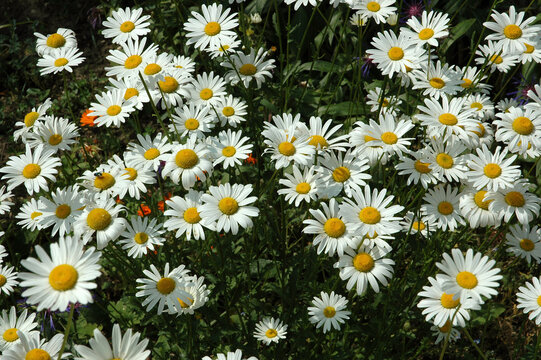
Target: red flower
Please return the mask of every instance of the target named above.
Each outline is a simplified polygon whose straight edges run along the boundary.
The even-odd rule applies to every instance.
[[[246,163],[251,165],[255,165],[257,163],[257,159],[251,155],[253,154],[251,153],[250,153],[248,158],[246,159],[245,160]]]
[[[139,217],[140,216],[143,217],[150,214],[151,212],[151,208],[144,204],[140,204],[140,207],[137,213]]]

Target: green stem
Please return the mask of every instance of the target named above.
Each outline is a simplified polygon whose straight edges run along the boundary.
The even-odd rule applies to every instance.
[[[61,348],[58,355],[57,360],[61,359],[64,352],[71,326],[73,319],[75,304],[70,304],[71,306],[67,324],[65,330],[65,332]]]
[[[487,360],[487,358],[485,355],[478,346],[473,339],[465,327],[464,329],[463,329],[466,336],[477,351],[484,360]]]

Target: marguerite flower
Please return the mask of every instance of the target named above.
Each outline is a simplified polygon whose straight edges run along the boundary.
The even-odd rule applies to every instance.
[[[185,279],[183,290],[189,294],[187,303],[181,299],[177,297],[178,303],[175,303],[177,310],[178,314],[194,314],[195,310],[199,309],[201,307],[209,300],[209,296],[210,292],[207,287],[204,283],[204,277],[199,277],[195,276],[186,276]]]
[[[83,202],[77,185],[64,188],[58,188],[53,192],[51,192],[52,201],[45,197],[41,197],[40,200],[43,205],[42,211],[42,215],[40,218],[40,222],[44,229],[53,226],[52,233],[53,237],[58,231],[59,237],[63,237],[71,232],[72,225],[82,212],[81,208],[85,205]]]
[[[10,295],[14,291],[14,287],[16,287],[19,283],[17,280],[18,273],[16,272],[14,267],[9,267],[8,264],[2,264],[0,261],[0,295],[2,292],[6,295]]]
[[[223,126],[227,124],[235,128],[242,122],[247,120],[243,117],[248,114],[246,110],[247,106],[245,102],[239,98],[236,98],[231,95],[226,96],[228,97],[221,97],[218,103],[214,105],[214,108],[218,114],[221,121],[221,125]]]
[[[285,195],[285,200],[292,204],[294,201],[297,208],[301,202],[304,201],[308,202],[316,200],[319,187],[319,174],[315,174],[315,167],[305,167],[302,173],[295,164],[292,168],[293,174],[284,173],[285,179],[280,179],[279,183],[287,187],[285,188],[277,190],[279,195]]]
[[[158,46],[154,44],[151,44],[145,49],[147,38],[145,37],[140,39],[138,38],[134,40],[129,39],[124,43],[120,43],[122,50],[110,50],[107,59],[116,65],[104,68],[107,70],[106,76],[115,76],[120,79],[126,77],[137,77],[140,72],[144,70],[145,65],[149,59],[156,55]]]
[[[150,15],[145,15],[141,16],[143,10],[142,8],[134,9],[133,10],[128,7],[124,9],[118,9],[112,12],[110,16],[101,24],[106,28],[101,32],[105,38],[113,38],[112,42],[118,44],[125,43],[128,39],[132,40],[136,40],[150,32],[149,25],[151,24],[146,20],[150,19]]]
[[[378,33],[377,37],[374,37],[371,44],[376,49],[368,49],[366,52],[382,72],[382,75],[387,75],[392,78],[394,73],[405,73],[407,68],[414,69],[419,67],[414,58],[419,54],[415,49],[415,43],[413,42],[402,33],[397,37],[394,32],[388,31]],[[382,0],[393,4],[394,0]],[[368,0],[363,0],[364,4]],[[378,2],[373,2],[375,3],[379,6]]]
[[[21,220],[16,224],[21,225],[23,229],[28,229],[31,231],[37,230],[41,230],[43,227],[40,222],[41,217],[43,214],[44,206],[42,202],[33,198],[26,202],[21,206],[21,210],[16,216],[16,218]]]
[[[330,198],[338,195],[343,190],[348,197],[350,198],[353,190],[361,190],[361,186],[367,186],[366,181],[372,179],[371,175],[366,172],[370,167],[366,158],[359,157],[356,151],[349,150],[345,153],[333,151],[323,153],[323,157],[320,161],[320,165],[316,169],[320,174],[320,193]]]
[[[154,246],[162,246],[165,240],[162,236],[165,231],[161,229],[162,225],[161,223],[157,224],[157,219],[152,219],[149,223],[149,218],[144,216],[144,218],[132,216],[131,221],[126,223],[126,227],[120,238],[119,242],[124,250],[128,250],[128,256],[132,256],[134,258],[139,258],[147,254],[148,250],[154,251]]]
[[[62,334],[57,334],[48,341],[44,339],[40,339],[40,335],[39,332],[33,332],[29,333],[19,332],[20,342],[16,345],[6,351],[2,354],[2,360],[16,360],[53,359],[57,358],[63,343],[64,335]],[[71,355],[68,353],[63,353],[62,359],[67,358]]]
[[[52,34],[44,35],[37,32],[33,34],[38,38],[36,42],[36,51],[40,57],[41,56],[48,54],[58,49],[69,49],[77,47],[77,42],[74,31],[69,29],[63,28],[58,28],[56,32]]]
[[[495,134],[496,140],[504,142],[510,150],[517,149],[519,153],[525,153],[530,145],[536,148],[541,148],[541,110],[533,108],[510,107],[507,112],[497,113],[495,117],[499,117],[493,123],[498,127]]]
[[[272,343],[278,343],[282,339],[286,339],[287,330],[288,326],[278,319],[270,318],[265,318],[256,324],[256,328],[254,332],[254,336],[257,340],[262,342],[266,345],[270,345]]]
[[[531,321],[535,319],[536,326],[541,324],[541,304],[540,306],[541,298],[541,277],[534,277],[531,282],[526,282],[525,284],[526,286],[519,287],[519,292],[517,293],[518,309],[523,309],[523,313],[530,313],[528,317]]]
[[[76,142],[75,138],[79,135],[76,125],[67,119],[53,116],[45,116],[44,122],[40,122],[33,128],[33,132],[28,134],[27,138],[27,142],[30,146],[34,147],[40,144],[44,144],[44,150],[54,150],[55,153],[61,150],[70,150],[70,145]]]
[[[242,352],[239,348],[234,352],[229,352],[226,354],[220,353],[216,354],[216,359],[219,360],[242,360]],[[201,359],[203,360],[212,360],[212,358],[208,356],[206,356]],[[253,356],[245,360],[259,360],[255,357]],[[236,1],[239,2],[239,0]]]
[[[32,110],[25,115],[23,121],[17,121],[14,125],[20,129],[15,130],[13,134],[14,140],[17,141],[21,137],[25,141],[28,134],[33,130],[33,126],[38,123],[45,118],[45,114],[52,104],[50,98],[47,98],[44,102],[37,107],[33,107]]]
[[[292,161],[296,164],[301,165],[306,165],[311,161],[312,157],[315,152],[315,148],[309,144],[309,138],[302,136],[296,137],[294,136],[295,128],[294,126],[288,127],[285,131],[273,126],[266,129],[262,133],[265,138],[264,143],[268,146],[265,150],[266,153],[271,153],[271,160],[276,161],[275,165],[277,170],[278,169],[289,166]]]
[[[310,317],[310,322],[316,324],[316,328],[323,326],[323,333],[325,333],[333,328],[340,331],[340,323],[344,323],[348,319],[351,312],[346,310],[345,311],[348,300],[344,297],[334,293],[334,291],[329,294],[322,291],[321,293],[321,297],[314,297],[312,301],[313,307],[308,307],[308,313]]]
[[[427,157],[425,156],[423,151],[410,152],[410,153],[414,158],[412,159],[406,156],[401,157],[400,162],[396,166],[399,175],[408,175],[407,185],[421,183],[424,189],[427,189],[429,185],[438,181],[438,177],[433,170],[431,164],[427,162]]]
[[[353,9],[358,11],[356,12],[367,19],[374,19],[375,23],[378,24],[385,22],[386,18],[395,12],[397,9],[396,7],[392,6],[395,2],[395,0],[362,0],[359,2],[353,2]]]
[[[238,21],[235,13],[230,14],[231,8],[226,8],[222,13],[222,6],[215,3],[209,6],[202,5],[202,15],[196,12],[192,11],[191,16],[184,25],[184,30],[187,32],[186,37],[188,38],[187,45],[194,44],[196,48],[203,49],[219,46],[223,40],[227,40],[227,37],[236,37],[236,33],[232,29],[238,26]]]
[[[227,95],[225,89],[226,84],[222,77],[218,75],[214,76],[214,72],[212,71],[209,73],[204,73],[201,75],[197,75],[196,79],[192,80],[189,91],[190,92],[191,100],[196,104],[215,106],[219,103],[221,97]]]
[[[28,309],[24,309],[22,313],[17,316],[15,306],[12,306],[9,311],[9,315],[6,309],[2,310],[2,314],[0,318],[0,334],[2,335],[0,338],[0,351],[4,352],[21,342],[18,332],[21,332],[29,335],[30,337],[39,332],[34,329],[39,325],[34,321],[37,313],[32,313],[28,314]]]
[[[223,162],[223,168],[233,167],[236,165],[241,165],[243,160],[247,159],[252,151],[253,144],[246,144],[246,142],[250,140],[248,137],[242,137],[242,131],[233,132],[229,129],[226,131],[221,131],[218,135],[218,137],[215,142],[215,149],[219,156],[213,163],[213,167]]]
[[[453,71],[449,68],[449,64],[442,65],[439,59],[434,66],[432,62],[421,70],[414,70],[415,79],[413,89],[424,89],[422,95],[438,100],[441,97],[446,97],[443,95],[454,95],[462,90],[461,85],[462,82],[460,74]]]
[[[450,185],[446,185],[445,189],[443,184],[440,184],[431,190],[430,188],[423,198],[424,203],[421,207],[421,211],[427,214],[427,219],[435,224],[439,228],[445,231],[448,229],[452,232],[459,224],[464,225],[465,223],[459,212],[459,203],[458,188],[454,188]]]
[[[43,57],[38,60],[37,66],[43,68],[39,70],[41,75],[45,75],[51,73],[57,73],[65,70],[71,73],[74,70],[71,68],[80,65],[85,59],[82,55],[78,48],[74,47],[75,48],[66,48],[54,50],[48,54],[44,54]]]
[[[205,239],[204,227],[214,231],[215,227],[214,221],[205,216],[201,216],[202,197],[203,193],[190,189],[184,198],[175,196],[165,202],[168,207],[164,214],[167,218],[164,224],[165,228],[170,231],[176,231],[175,237],[179,238],[185,233],[187,240],[191,240],[192,236],[197,240],[201,239]]]
[[[529,265],[532,259],[539,264],[541,261],[541,234],[537,226],[530,228],[529,224],[524,225],[516,224],[510,228],[510,233],[506,234],[507,243],[505,244],[510,246],[506,250],[506,251],[522,258],[526,258]]]
[[[476,149],[477,155],[471,154],[468,159],[468,166],[471,170],[467,172],[468,180],[476,190],[480,190],[485,188],[489,191],[497,191],[500,189],[511,187],[514,182],[520,178],[521,172],[518,165],[512,165],[517,155],[506,157],[508,151],[507,147],[501,151],[501,147],[497,146],[493,154],[484,144],[481,149]]]
[[[245,54],[240,52],[234,52],[228,60],[221,63],[221,66],[231,70],[226,73],[225,77],[228,82],[233,85],[237,84],[240,80],[244,85],[244,87],[248,88],[250,81],[254,79],[258,87],[258,90],[265,81],[265,77],[272,78],[271,70],[275,68],[274,59],[265,60],[266,52],[263,48],[259,48],[256,53],[254,48],[251,48],[249,54]]]
[[[532,221],[535,217],[539,215],[540,205],[541,200],[535,195],[529,192],[528,191],[528,185],[526,181],[519,180],[511,187],[494,192],[488,192],[485,196],[485,201],[491,200],[489,206],[489,210],[498,214],[505,222],[509,222],[512,216],[515,214],[519,222],[525,225]]]
[[[347,141],[348,135],[340,135],[331,140],[331,138],[344,124],[339,124],[332,127],[332,119],[327,120],[323,125],[322,118],[311,116],[309,120],[309,128],[303,123],[299,123],[299,127],[298,130],[301,136],[308,136],[310,140],[308,144],[315,147],[319,151],[329,152],[333,150],[344,152],[350,147],[349,143]]]
[[[416,41],[419,46],[426,44],[436,47],[438,46],[438,39],[446,37],[449,33],[448,30],[449,18],[447,14],[430,11],[428,14],[426,10],[422,12],[421,21],[415,17],[411,17],[406,23],[413,29],[402,28],[402,31],[411,38]]]
[[[170,156],[173,145],[169,143],[167,137],[162,136],[162,133],[158,133],[153,139],[148,135],[137,134],[138,143],[130,142],[127,147],[127,152],[125,155],[125,160],[131,163],[135,166],[150,164],[154,171],[157,171],[160,165],[160,161],[166,161]]]
[[[526,46],[525,43],[539,38],[539,29],[535,26],[528,26],[536,20],[536,18],[532,16],[523,21],[526,12],[520,12],[517,14],[514,6],[509,7],[509,14],[504,13],[500,13],[493,9],[491,16],[494,20],[494,22],[484,22],[483,25],[496,33],[487,35],[485,40],[496,40],[505,53],[521,52],[526,50]]]
[[[14,203],[10,201],[13,195],[10,191],[6,191],[6,187],[5,185],[0,188],[0,215],[2,215],[7,212]]]
[[[135,109],[135,100],[131,98],[127,100],[124,99],[124,92],[121,90],[114,90],[112,91],[102,92],[101,95],[96,94],[97,103],[91,103],[91,107],[89,109],[93,111],[87,115],[92,116],[98,116],[98,118],[94,121],[99,127],[104,125],[108,127],[114,126],[119,127],[121,126]]]
[[[467,220],[471,228],[494,226],[499,226],[501,218],[498,214],[489,210],[489,205],[492,200],[485,200],[485,196],[487,193],[486,189],[477,190],[468,186],[460,195],[460,212],[463,218]]]
[[[519,55],[512,53],[504,52],[500,45],[495,44],[492,40],[488,40],[486,45],[480,45],[474,54],[479,55],[475,60],[477,64],[482,65],[487,63],[490,68],[491,72],[493,72],[497,70],[504,73],[507,73],[509,69],[518,63],[518,59]]]
[[[182,108],[179,106],[175,108],[175,114],[172,115],[171,122],[169,125],[169,131],[178,134],[182,137],[190,137],[194,135],[201,139],[206,137],[207,133],[214,127],[214,121],[216,117],[213,113],[211,108],[208,107],[201,104],[197,105],[190,103],[189,106],[185,104]]]

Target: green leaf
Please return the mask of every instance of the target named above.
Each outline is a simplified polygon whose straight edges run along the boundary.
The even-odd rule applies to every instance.
[[[462,21],[453,28],[449,37],[441,46],[441,50],[444,54],[454,42],[463,36],[466,32],[470,30],[477,19],[473,18],[471,19],[467,19]]]

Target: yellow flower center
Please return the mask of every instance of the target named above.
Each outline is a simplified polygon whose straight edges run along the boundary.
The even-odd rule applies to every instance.
[[[419,33],[419,39],[423,40],[427,40],[433,37],[434,33],[434,31],[433,30],[429,28],[424,28],[426,29],[422,29]]]
[[[306,182],[302,182],[296,185],[296,192],[300,194],[307,194],[311,189],[311,185]]]
[[[313,135],[310,140],[309,143],[309,145],[311,145],[317,148],[324,148],[328,146],[328,144],[325,138],[319,135]]]
[[[73,288],[77,282],[78,278],[78,273],[76,269],[72,265],[66,264],[56,266],[50,273],[49,276],[49,282],[52,288],[58,291],[64,291],[69,290]]]
[[[436,160],[437,164],[441,166],[442,168],[447,169],[451,168],[453,166],[454,162],[453,158],[447,154],[443,153],[441,153],[436,156]]]
[[[186,129],[191,130],[195,130],[199,128],[199,124],[200,124],[198,120],[194,118],[190,118],[186,120],[184,126],[185,124]]]
[[[385,143],[389,145],[393,145],[393,144],[397,143],[398,138],[397,135],[392,132],[386,132],[381,135],[381,140]]]
[[[503,59],[500,55],[494,54],[490,59],[491,62],[495,64],[501,64],[503,61]]]
[[[470,105],[470,108],[474,109],[473,108],[477,109],[477,111],[479,111],[483,109],[483,105],[479,102],[474,102]]]
[[[106,229],[110,225],[112,218],[108,211],[102,208],[95,208],[88,213],[87,218],[87,224],[90,228],[94,230],[99,231]]]
[[[222,155],[226,157],[231,157],[235,155],[236,154],[236,150],[235,147],[231,146],[228,146],[222,149]]]
[[[241,66],[239,70],[239,73],[246,76],[250,76],[254,75],[257,71],[257,67],[252,64],[245,64]]]
[[[441,327],[439,329],[440,332],[444,333],[448,333],[451,329],[451,324],[448,319],[445,324]]]
[[[429,83],[433,88],[440,89],[444,87],[445,85],[445,81],[442,79],[437,77],[433,77],[435,78],[430,79]]]
[[[144,158],[147,160],[152,160],[156,158],[160,155],[160,151],[156,148],[151,148],[147,150],[146,150],[144,154]]]
[[[364,223],[367,224],[374,224],[379,223],[381,219],[381,215],[379,211],[375,208],[370,206],[367,206],[360,211],[358,215],[360,220]]]
[[[139,91],[135,88],[127,88],[124,97],[125,100],[127,100],[135,96],[137,96],[139,95]]]
[[[57,33],[56,33],[49,35],[46,41],[46,44],[48,47],[57,48],[64,46],[66,42],[66,39],[61,35]]]
[[[56,67],[60,67],[64,66],[69,63],[68,59],[64,58],[59,58],[54,61],[54,66]]]
[[[451,309],[455,308],[459,305],[460,301],[459,299],[455,300],[453,300],[453,298],[454,294],[447,294],[444,292],[441,296],[440,301],[442,306],[447,309]]]
[[[277,331],[274,329],[269,329],[265,332],[265,336],[268,338],[273,338],[277,336]]]
[[[380,9],[380,4],[378,2],[372,1],[367,4],[367,9],[372,12],[378,12]]]
[[[192,168],[199,163],[199,158],[195,152],[196,151],[194,151],[190,149],[184,149],[179,151],[178,151],[175,157],[175,163],[176,163],[178,167],[185,169],[190,169]]]
[[[32,212],[30,218],[31,216],[32,221],[33,220],[37,217],[42,215],[42,212],[36,211],[34,212]]]
[[[220,46],[218,50],[221,52],[227,51],[230,47],[229,45],[222,45],[224,46]]]
[[[454,209],[452,204],[451,203],[446,201],[443,201],[438,204],[438,212],[442,214],[443,215],[448,215],[452,213]]]
[[[488,177],[492,179],[499,177],[501,175],[502,171],[501,167],[497,164],[493,163],[488,163],[484,168],[484,174]]]
[[[221,27],[219,23],[217,22],[210,22],[205,25],[204,30],[205,34],[209,36],[214,36],[220,33],[221,29]]]
[[[116,181],[114,177],[110,174],[105,172],[102,172],[100,176],[96,176],[94,180],[94,187],[95,187],[101,190],[106,190],[110,188],[115,185]]]
[[[474,196],[474,201],[476,205],[480,208],[484,210],[488,210],[488,207],[492,200],[484,200],[485,194],[486,196],[487,191],[480,190],[482,191],[478,191]]]
[[[537,299],[537,303],[541,308],[541,294]]]
[[[17,334],[17,329],[15,328],[9,328],[11,329],[7,329],[3,334],[3,339],[7,342],[11,342],[15,341],[20,338],[19,337]]]
[[[323,228],[326,234],[331,237],[335,238],[339,238],[340,237],[345,233],[346,229],[346,227],[344,223],[341,219],[335,218],[329,218],[325,223]]]
[[[388,52],[388,56],[391,60],[396,61],[401,60],[404,56],[404,52],[402,48],[398,47],[391,47],[391,48]]]
[[[135,54],[130,56],[125,60],[125,64],[124,65],[126,69],[133,69],[138,67],[142,62],[142,57],[139,55]]]
[[[208,100],[209,99],[213,96],[213,92],[212,90],[208,88],[205,88],[200,91],[200,98],[204,100]]]
[[[286,141],[279,144],[278,149],[281,154],[285,156],[291,156],[295,154],[296,153],[296,149],[294,145],[290,142]]]
[[[513,124],[512,122],[512,127],[514,131],[521,135],[527,135],[531,134],[534,130],[534,126],[532,121],[529,118],[520,116],[514,119]]]
[[[121,24],[120,29],[121,32],[126,33],[130,32],[135,28],[135,24],[133,22],[129,21],[126,21]]]
[[[357,254],[353,259],[353,265],[355,269],[361,272],[367,272],[371,271],[374,267],[375,263],[373,258],[372,257],[372,256],[365,252],[364,252]]]
[[[472,86],[473,82],[472,80],[465,78],[461,80],[463,80],[463,84],[462,82],[461,87],[466,88],[470,88]]]
[[[534,242],[529,239],[521,239],[520,242],[520,246],[523,250],[528,251],[528,252],[533,250],[535,247],[535,246]]]
[[[336,315],[336,311],[334,307],[330,306],[328,306],[323,309],[323,315],[327,318],[332,318]]]
[[[4,286],[6,284],[7,280],[7,278],[3,275],[0,274],[0,287]]]
[[[534,46],[530,45],[531,44],[524,43],[525,47],[526,45],[526,50],[523,52],[527,54],[533,53],[534,49],[535,50]]]
[[[65,204],[60,204],[56,209],[55,213],[56,217],[60,219],[64,219],[68,217],[71,213],[71,208],[69,205]]]
[[[58,134],[55,134],[51,135],[48,141],[49,144],[53,146],[55,146],[61,143],[63,139],[62,135]]]
[[[176,299],[180,302],[181,308],[188,308],[193,304],[194,300],[195,299],[191,298],[187,297],[189,298],[187,299],[189,303],[189,304],[186,303],[179,298]]]
[[[190,207],[184,211],[183,217],[186,222],[190,224],[195,224],[200,222],[201,218],[199,212],[198,212],[196,207]]]
[[[416,230],[417,231],[421,231],[425,229],[426,227],[425,223],[421,221],[414,221],[412,224],[412,229]]]
[[[338,182],[342,183],[349,179],[351,175],[349,169],[343,166],[341,166],[333,170],[332,176],[335,181]]]
[[[424,174],[432,172],[431,171],[431,169],[429,167],[429,163],[421,162],[420,160],[416,160],[414,164],[414,168],[420,173]]]
[[[456,125],[458,121],[457,117],[453,114],[449,113],[442,113],[438,118],[439,122],[445,125],[451,126]]]
[[[175,288],[176,284],[174,280],[172,278],[164,277],[159,280],[156,285],[156,288],[161,294],[166,295],[171,293]]]
[[[219,201],[218,206],[221,212],[227,215],[231,215],[235,214],[238,210],[239,206],[237,201],[231,197],[225,197]]]
[[[512,39],[516,39],[521,37],[522,35],[522,31],[520,27],[514,24],[510,24],[510,25],[505,26],[504,30],[504,34],[507,38]]]
[[[477,126],[478,127],[480,131],[471,131],[479,137],[481,138],[482,137],[485,135],[486,131],[485,127],[480,123],[478,123]]]
[[[132,181],[136,179],[138,175],[138,173],[136,169],[129,167],[127,168],[125,168],[127,174],[129,175],[128,180]]]
[[[179,85],[178,81],[174,78],[166,75],[163,81],[162,80],[158,81],[160,89],[165,93],[172,93],[176,91],[178,89]]]
[[[24,118],[24,122],[26,127],[30,127],[34,125],[35,121],[38,119],[39,115],[39,113],[37,112],[30,112],[26,114]]]
[[[112,105],[108,107],[106,113],[107,111],[107,115],[111,116],[115,116],[119,114],[121,112],[122,108],[118,105]]]
[[[32,349],[26,354],[25,359],[26,360],[50,360],[51,358],[50,354],[44,350],[40,349]]]
[[[138,244],[145,244],[148,240],[149,237],[148,236],[145,232],[137,232],[134,237],[134,241]]]
[[[524,206],[525,202],[525,199],[522,193],[515,191],[510,191],[505,195],[504,199],[507,204],[514,207],[520,207]]]
[[[389,106],[389,102],[386,98],[380,101],[380,102],[382,106],[382,107],[386,107]]]
[[[224,116],[229,117],[235,114],[235,111],[233,107],[227,106],[223,108],[222,112]]]
[[[477,277],[472,273],[467,271],[461,271],[463,272],[459,272],[456,276],[456,280],[459,286],[466,289],[472,289],[476,287],[478,283]]]
[[[29,179],[33,179],[37,177],[41,172],[41,167],[37,164],[32,163],[27,165],[23,168],[22,174],[25,178]]]
[[[145,67],[144,72],[145,75],[154,75],[158,73],[162,70],[161,66],[155,63],[150,63],[152,64],[149,64]]]

